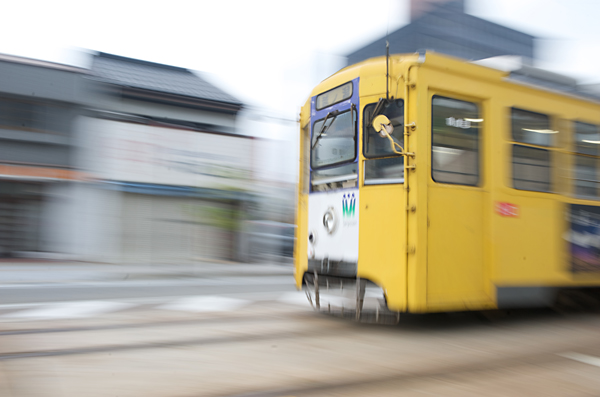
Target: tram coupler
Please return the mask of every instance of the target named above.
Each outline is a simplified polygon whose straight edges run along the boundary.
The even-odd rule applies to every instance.
[[[320,310],[320,302],[319,285],[318,274],[315,270],[314,275],[314,282],[315,300],[315,304],[316,310]]]
[[[356,286],[356,321],[360,321],[360,319],[362,308],[364,303],[364,299],[366,286],[366,280],[362,279],[359,277],[357,277]]]

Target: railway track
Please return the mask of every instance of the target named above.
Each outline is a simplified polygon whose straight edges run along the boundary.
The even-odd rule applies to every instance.
[[[116,314],[77,322],[11,323],[10,329],[0,330],[0,396],[40,395],[49,396],[102,396],[106,395],[180,397],[207,396],[221,397],[318,396],[379,396],[427,393],[450,395],[506,395],[510,389],[530,394],[563,395],[565,390],[583,394],[600,389],[600,367],[592,365],[594,357],[600,357],[600,318],[593,314],[560,315],[550,311],[525,312],[483,323],[475,314],[423,316],[405,316],[397,326],[364,325],[303,310],[290,311],[283,305],[267,305],[242,312],[171,318],[154,317],[154,313],[130,313],[126,316]],[[578,355],[593,357],[588,360],[574,360]]]
[[[361,395],[362,391],[357,394],[356,389],[368,390],[370,395],[396,395],[409,385],[413,388],[417,385],[435,379],[445,381],[460,379],[473,379],[493,373],[497,374],[503,371],[526,371],[530,368],[542,365],[551,365],[561,363],[571,363],[566,354],[557,350],[555,353],[545,352],[489,361],[469,363],[464,365],[432,366],[431,370],[415,371],[408,369],[399,371],[395,373],[382,376],[368,376],[355,379],[333,380],[329,382],[316,382],[312,385],[274,390],[265,390],[239,394],[230,394],[214,395],[214,397],[244,397],[317,396],[342,395],[346,396]],[[479,395],[486,395],[485,390]]]

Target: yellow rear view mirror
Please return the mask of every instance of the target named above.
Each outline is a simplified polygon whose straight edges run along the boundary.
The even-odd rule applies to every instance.
[[[391,135],[394,130],[394,128],[389,119],[389,118],[384,115],[377,115],[373,120],[372,125],[376,132],[383,138],[389,139],[390,143],[390,147],[393,152],[400,155],[405,155],[404,150],[400,144]]]
[[[378,115],[373,119],[372,125],[376,132],[378,132],[381,137],[385,137],[391,135],[394,129],[388,117],[384,115]]]

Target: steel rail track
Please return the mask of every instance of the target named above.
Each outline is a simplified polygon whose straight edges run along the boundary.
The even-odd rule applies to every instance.
[[[198,338],[182,339],[171,341],[163,341],[116,345],[108,345],[100,346],[71,348],[52,350],[27,351],[0,353],[0,361],[46,357],[66,356],[113,352],[141,350],[185,346],[200,346],[239,343],[255,341],[262,341],[275,339],[277,340],[297,338],[311,338],[316,336],[333,335],[340,335],[356,331],[351,327],[347,327],[344,323],[337,326],[326,329],[321,328],[303,332],[292,332],[286,331],[257,334],[218,337]]]
[[[209,397],[271,397],[292,396],[296,397],[307,396],[319,396],[325,393],[336,392],[343,396],[343,391],[358,387],[372,387],[377,388],[387,386],[391,387],[395,383],[404,384],[408,382],[421,381],[430,378],[441,379],[465,375],[483,373],[490,371],[499,371],[503,369],[542,365],[568,360],[563,354],[566,349],[554,349],[549,351],[533,353],[491,360],[473,362],[459,365],[449,365],[433,367],[429,370],[413,372],[408,369],[404,369],[392,374],[388,374],[381,376],[367,376],[363,378],[354,378],[350,380],[315,381],[313,385],[276,389],[269,389],[238,394],[214,394]],[[190,395],[189,397],[198,397],[198,395]],[[593,340],[597,347],[597,340]]]
[[[0,337],[7,336],[37,334],[72,332],[97,331],[118,329],[139,328],[158,326],[175,326],[191,324],[206,324],[225,323],[240,322],[263,321],[277,321],[282,319],[269,315],[262,315],[260,316],[247,316],[235,317],[231,316],[227,317],[210,318],[198,319],[150,321],[146,322],[126,324],[113,324],[89,326],[69,327],[42,328],[38,329],[21,329],[6,331],[0,331]],[[292,315],[300,318],[309,317],[316,318],[312,312],[303,313],[299,312]],[[287,315],[286,318],[288,319],[293,316]]]

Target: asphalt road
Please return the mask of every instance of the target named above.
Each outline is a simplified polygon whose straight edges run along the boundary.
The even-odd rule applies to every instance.
[[[263,293],[291,292],[296,290],[292,276],[226,277],[192,278],[157,280],[133,280],[86,282],[80,282],[28,284],[10,284],[0,285],[0,305],[13,304],[91,300],[122,299],[179,296],[220,295]]]
[[[10,397],[35,396],[182,396],[278,397],[283,396],[416,396],[595,395],[600,388],[600,316],[597,312],[536,310],[495,312],[484,317],[479,313],[465,313],[422,315],[401,315],[398,325],[366,325],[313,312],[302,292],[296,291],[291,275],[243,276],[233,275],[156,279],[16,283],[0,285],[0,395]]]
[[[107,396],[188,397],[376,396],[505,396],[509,395],[578,396],[597,395],[600,384],[600,317],[592,313],[559,314],[547,310],[518,312],[486,321],[474,313],[415,316],[403,316],[396,326],[366,325],[314,313],[309,306],[281,301],[261,301],[241,306],[223,306],[217,311],[203,312],[193,305],[139,305],[108,312],[41,320],[33,315],[34,308],[0,309],[0,395],[8,397],[38,396],[51,397]]]

